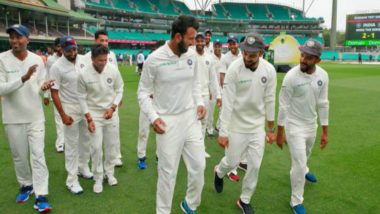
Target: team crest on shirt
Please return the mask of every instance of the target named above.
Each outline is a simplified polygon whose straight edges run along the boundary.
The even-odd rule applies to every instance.
[[[107,83],[111,84],[112,82],[112,78],[107,78]]]
[[[266,77],[262,77],[261,80],[261,81],[264,85],[267,81],[267,78]]]
[[[187,63],[190,67],[193,63],[194,62],[190,59],[189,60],[188,58]]]
[[[323,83],[322,80],[318,80],[317,84],[319,85],[317,86],[322,86]]]

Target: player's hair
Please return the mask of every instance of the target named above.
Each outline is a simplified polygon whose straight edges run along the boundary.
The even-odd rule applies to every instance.
[[[91,57],[94,58],[99,56],[100,55],[107,55],[109,53],[109,49],[106,47],[102,45],[97,45],[93,47],[92,46],[91,53]]]
[[[100,35],[104,35],[108,36],[108,32],[106,30],[100,29],[102,30],[97,30],[94,35],[95,35],[95,39],[98,39]]]
[[[172,23],[171,36],[173,39],[176,33],[180,33],[183,36],[187,31],[187,29],[191,27],[195,29],[196,30],[198,30],[199,26],[199,24],[197,20],[192,16],[186,15],[181,15]]]
[[[61,39],[62,38],[58,37],[54,40],[54,46],[60,45],[60,41]]]

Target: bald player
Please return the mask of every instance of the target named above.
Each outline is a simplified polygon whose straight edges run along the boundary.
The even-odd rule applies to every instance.
[[[283,81],[279,97],[279,104],[277,142],[278,146],[282,149],[285,139],[282,132],[285,128],[286,137],[286,141],[288,145],[291,157],[291,168],[290,172],[291,188],[291,197],[290,204],[295,214],[305,214],[306,210],[303,204],[303,197],[305,180],[313,183],[317,182],[316,176],[311,172],[307,166],[307,162],[310,157],[313,146],[316,138],[317,128],[317,117],[319,116],[320,123],[322,127],[322,132],[320,144],[320,149],[324,149],[328,142],[328,119],[329,113],[328,84],[329,80],[327,72],[322,68],[317,65],[320,61],[320,57],[322,52],[322,45],[316,40],[310,39],[300,49],[301,53],[300,64],[287,72]]]

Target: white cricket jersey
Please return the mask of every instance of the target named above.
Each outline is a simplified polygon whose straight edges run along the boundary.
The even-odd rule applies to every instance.
[[[220,69],[221,63],[221,58],[224,56],[223,53],[219,59],[215,54],[212,54],[212,59],[211,57],[212,63],[212,69],[216,74],[219,87],[221,87],[220,82],[220,73],[221,67]]]
[[[42,85],[46,79],[46,69],[41,57],[29,51],[28,50],[27,57],[22,61],[21,61],[13,55],[12,50],[8,50],[8,51],[0,53],[0,91],[2,110],[2,118],[4,124],[15,124],[36,122],[45,120],[44,115],[40,93]],[[31,77],[31,78],[24,83],[22,83],[21,77],[26,74],[30,67],[37,64],[38,66],[35,73]]]
[[[272,64],[261,58],[260,59],[258,68],[253,72],[245,67],[243,58],[240,58],[232,63],[227,71],[223,88],[223,102],[220,120],[221,120],[221,125],[220,136],[229,137],[229,131],[240,133],[259,133],[265,131],[265,119],[268,121],[274,121],[275,113],[275,97],[277,80],[276,76],[276,72]]]
[[[47,58],[47,62],[46,66],[48,75],[49,77],[49,74],[50,70],[53,65],[60,57],[55,53],[54,54],[50,56]]]
[[[51,89],[57,89],[61,103],[72,104],[79,104],[78,97],[78,91],[77,93],[79,73],[84,69],[86,65],[83,59],[84,56],[78,54],[76,59],[75,64],[67,60],[65,56],[63,56],[59,59],[54,64],[51,69],[50,74],[50,79],[54,80],[54,84]]]
[[[166,43],[151,54],[144,64],[143,70],[138,89],[138,97],[140,106],[143,112],[147,115],[151,122],[153,122],[161,115],[168,115],[179,114],[200,105],[204,106],[201,95],[200,84],[197,78],[197,64],[195,52],[190,49],[179,57],[170,49],[168,43]],[[149,98],[153,94],[154,99]]]
[[[210,95],[210,91],[214,92],[217,98],[221,98],[218,81],[216,75],[215,71],[212,68],[212,61],[211,56],[205,53],[201,55],[197,53],[196,54],[198,65],[197,70],[198,68],[198,77],[201,87],[201,95],[204,96],[208,96]]]
[[[236,60],[241,58],[242,56],[241,51],[238,51],[238,55],[235,55],[230,52],[232,51],[228,51],[221,59],[221,61],[219,73],[226,73],[229,68],[230,64]]]
[[[104,113],[114,104],[118,106],[122,98],[123,94],[123,90],[124,84],[120,72],[111,65],[107,63],[103,71],[100,73],[96,71],[92,64],[88,66],[79,74],[78,91],[79,96],[78,96],[80,104],[83,114],[90,113],[94,119],[103,119]]]
[[[137,63],[140,64],[144,63],[145,59],[144,55],[141,53],[140,52],[137,56]]]
[[[204,51],[205,53],[209,55],[214,55],[214,53],[213,42],[211,42],[210,41],[209,46],[206,46],[205,44]]]
[[[283,81],[281,91],[280,89],[279,102],[278,125],[283,126],[287,124],[293,127],[306,128],[317,128],[317,109],[320,117],[320,122],[322,126],[327,126],[328,124],[329,103],[328,96],[328,83],[329,79],[326,71],[317,65],[314,73],[310,75],[301,71],[299,65],[290,70],[285,76]]]
[[[118,69],[118,65],[115,53],[111,51],[109,51],[109,54],[107,56],[107,62],[114,66]],[[86,65],[92,65],[91,52],[90,50],[89,52],[88,52],[84,55],[85,59],[84,58]]]

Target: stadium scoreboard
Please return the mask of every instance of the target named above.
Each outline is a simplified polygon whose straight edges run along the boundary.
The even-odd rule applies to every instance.
[[[380,13],[373,13],[369,14],[359,14],[347,15],[346,24],[346,33],[345,46],[380,46]]]

